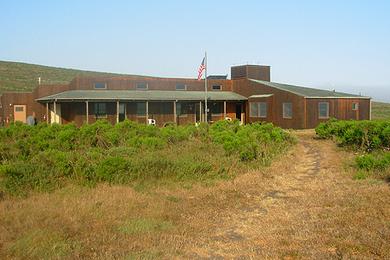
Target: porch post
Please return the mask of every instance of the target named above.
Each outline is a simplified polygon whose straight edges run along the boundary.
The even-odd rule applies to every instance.
[[[226,118],[226,101],[224,101],[224,121]]]
[[[117,111],[116,118],[116,122],[119,123],[119,99],[117,102],[117,108],[116,111],[117,109],[116,113]]]
[[[177,110],[176,103],[177,102],[176,99],[173,103],[174,107],[173,108],[174,112],[173,110],[174,114],[174,123],[177,124],[177,113],[176,108]]]
[[[85,100],[86,110],[86,122],[88,125],[89,121],[89,104],[88,99],[86,102]]]
[[[57,105],[56,107],[57,104],[55,100],[53,104],[54,108],[54,123],[57,123]]]
[[[46,105],[46,122],[48,125],[49,121],[49,102],[47,102]]]
[[[148,124],[149,114],[149,104],[147,100],[146,102],[146,124]]]
[[[199,116],[200,122],[203,122],[202,117],[202,113],[203,115],[202,110],[202,103],[200,100],[199,105],[199,114],[200,118]]]

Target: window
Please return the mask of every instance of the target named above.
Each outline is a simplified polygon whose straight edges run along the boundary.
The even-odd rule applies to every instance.
[[[355,110],[359,110],[359,103],[352,103],[352,110],[357,111]]]
[[[222,90],[222,86],[220,85],[213,85],[212,88],[212,90]]]
[[[292,103],[283,103],[283,118],[290,119],[292,118]]]
[[[176,105],[176,112],[177,116],[187,116],[187,114],[190,114],[192,110],[192,104],[185,102],[177,102]]]
[[[184,84],[178,83],[180,84],[176,84],[176,90],[186,90],[186,85]]]
[[[94,88],[97,89],[107,89],[107,83],[101,82],[96,82],[98,83],[94,83]]]
[[[136,112],[137,116],[145,116],[146,114],[146,102],[137,102],[136,105]]]
[[[210,109],[212,115],[217,116],[222,114],[223,112],[223,103],[212,103]]]
[[[265,102],[250,102],[250,117],[255,117],[266,118],[267,116],[267,103]]]
[[[147,90],[148,88],[148,84],[146,83],[137,83],[136,86],[136,90]]]
[[[103,118],[107,117],[107,114],[106,103],[94,103],[94,113],[97,119],[98,118]]]
[[[329,118],[329,103],[327,102],[319,102],[318,104],[319,118],[321,119],[325,119]]]
[[[250,117],[258,117],[258,103],[256,102],[250,102]]]
[[[23,112],[24,111],[24,107],[22,106],[15,106],[15,110],[14,108],[15,112]]]

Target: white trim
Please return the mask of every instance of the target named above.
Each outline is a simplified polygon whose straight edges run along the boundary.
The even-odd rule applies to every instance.
[[[248,97],[248,99],[253,98],[261,98],[270,97],[274,95],[272,94],[261,94],[259,95],[252,95]]]
[[[103,90],[107,89],[107,82],[94,82],[93,84],[94,90]],[[104,88],[96,88],[96,84],[104,84]]]
[[[329,104],[330,106],[329,102],[318,102],[318,119],[329,119],[329,108],[330,110]],[[321,116],[320,111],[321,113],[320,106],[322,104],[326,104],[327,106],[326,114],[328,115],[325,116]]]
[[[369,113],[369,120],[372,120],[372,100],[370,100],[369,109],[370,110]]]
[[[185,84],[180,83],[176,83],[175,86],[175,90],[178,91],[186,91],[187,89],[187,85]],[[184,89],[177,89],[178,84],[179,85],[184,85]]]
[[[283,119],[292,119],[293,117],[293,103],[291,102],[283,102],[282,105],[282,115]],[[285,103],[286,105],[289,104],[291,105],[291,116],[285,116]]]
[[[146,90],[148,90],[148,83],[146,82],[137,82],[136,85],[135,90],[141,91]],[[138,88],[138,84],[139,86],[141,84],[145,84],[146,88]]]
[[[360,105],[358,102],[352,102],[352,111],[359,111]],[[357,108],[354,109],[354,105],[357,105]]]

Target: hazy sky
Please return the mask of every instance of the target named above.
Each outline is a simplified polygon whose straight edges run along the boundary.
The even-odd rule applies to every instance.
[[[169,1],[68,1],[13,1],[0,0],[0,60],[19,61],[53,66],[112,72],[162,76],[195,77],[204,52],[208,52],[209,74],[228,74],[231,66],[246,63],[271,65],[272,81],[370,95],[376,99],[390,101],[390,1],[347,1],[254,1],[216,1]]]

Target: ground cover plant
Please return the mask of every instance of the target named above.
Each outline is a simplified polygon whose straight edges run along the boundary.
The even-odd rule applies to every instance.
[[[355,166],[360,170],[356,174],[355,178],[359,179],[363,179],[372,174],[383,179],[390,180],[390,121],[386,120],[360,121],[340,121],[333,119],[321,124],[316,128],[316,133],[318,137],[326,139],[334,139],[339,145],[351,148],[359,154],[355,159]]]
[[[216,180],[233,178],[237,173],[269,164],[274,156],[286,149],[294,141],[289,133],[271,124],[254,124],[241,126],[238,122],[221,121],[210,125],[202,124],[198,126],[191,125],[183,126],[170,126],[161,128],[125,121],[113,126],[105,121],[99,121],[93,124],[85,125],[79,128],[72,124],[62,125],[48,125],[44,123],[34,126],[17,123],[9,127],[0,129],[0,186],[3,194],[24,195],[32,191],[51,191],[65,186],[70,183],[91,186],[104,182],[112,184],[130,184],[140,186],[152,183],[179,183],[187,185],[196,182],[211,183]]]

